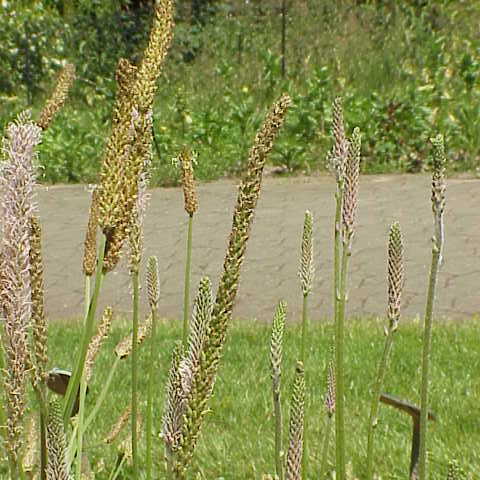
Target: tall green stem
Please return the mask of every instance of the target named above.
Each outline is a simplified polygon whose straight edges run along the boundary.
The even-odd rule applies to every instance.
[[[341,220],[342,204],[342,188],[337,186],[336,198],[334,254],[334,305],[335,327],[335,359],[336,395],[335,423],[336,457],[336,472],[338,480],[345,480],[345,451],[344,428],[344,356],[343,352],[344,346],[344,314],[344,300],[345,292],[343,282],[346,272],[347,255],[344,248],[342,256]]]
[[[433,319],[432,317],[436,286],[440,264],[442,245],[441,246],[442,238],[435,239],[432,254],[432,260],[430,270],[429,282],[426,308],[424,325],[423,344],[422,367],[421,400],[420,425],[420,445],[419,468],[419,480],[426,480],[426,448],[427,430],[428,408],[429,369],[430,360],[432,329]]]
[[[109,478],[109,480],[116,480],[121,470],[122,469],[126,459],[127,458],[126,455],[123,455],[120,461],[113,471],[112,472]]]
[[[306,354],[306,347],[308,315],[308,294],[303,294],[302,317],[302,329],[301,352],[301,361],[305,366]]]
[[[275,451],[276,473],[279,480],[283,480],[283,469],[282,446],[282,418],[281,397],[280,384],[277,387],[273,389],[273,398],[275,421]]]
[[[155,353],[156,323],[156,309],[152,309],[152,330],[150,342],[149,375],[148,381],[147,404],[146,431],[147,438],[146,439],[146,472],[147,480],[152,480],[152,448],[153,426],[153,396]]]
[[[44,411],[40,411],[40,480],[47,480],[47,474],[46,470],[47,466],[47,455],[46,432],[46,416]]]
[[[47,456],[46,433],[46,421],[48,413],[47,405],[45,400],[46,398],[46,393],[45,382],[40,385],[34,385],[34,390],[39,408],[40,430],[40,480],[46,480],[47,476],[46,470],[47,464]]]
[[[138,446],[138,361],[138,337],[139,317],[138,313],[139,305],[139,278],[138,269],[132,273],[133,293],[133,320],[132,347],[132,434],[131,432],[132,446],[133,474],[133,480],[138,480],[139,469]]]
[[[85,401],[87,388],[85,376],[86,375],[82,374],[80,385],[80,397],[78,419],[77,426],[78,424],[77,437],[77,460],[76,467],[77,477],[81,479],[82,473],[82,464],[83,442],[85,406]],[[90,301],[90,296],[91,276],[86,274],[85,278],[84,295],[85,315],[85,319],[87,318]]]
[[[67,387],[67,391],[65,396],[63,420],[65,425],[68,423],[78,392],[85,365],[85,361],[89,343],[94,332],[94,323],[98,300],[99,295],[104,276],[103,269],[103,264],[106,241],[106,237],[102,235],[99,252],[99,256],[95,279],[94,293],[91,299],[85,321],[85,325],[80,350],[74,370]]]
[[[301,356],[301,361],[306,368],[306,343],[307,339],[308,307],[308,293],[303,295],[302,318],[302,333]],[[307,415],[305,415],[303,420],[304,422],[304,426],[303,443],[302,447],[303,451],[302,458],[302,479],[306,479],[308,475],[307,474],[308,461],[307,450],[307,438],[306,434],[307,426]],[[305,382],[307,382],[307,376],[305,371]]]
[[[327,425],[326,423],[324,438],[322,447],[320,471],[319,480],[323,480],[325,477],[327,465],[329,444],[331,432],[332,419],[333,417],[332,415],[328,415],[327,418]]]
[[[373,463],[374,441],[374,437],[378,420],[378,414],[381,391],[388,365],[388,361],[393,343],[393,331],[389,328],[385,341],[384,348],[377,375],[374,387],[370,411],[368,430],[367,459],[366,480],[370,480],[373,479]]]
[[[84,423],[83,430],[84,432],[87,431],[89,427],[95,419],[102,405],[105,400],[117,368],[120,361],[120,357],[116,357],[114,362],[112,366],[110,367],[107,379],[106,380],[92,410]],[[72,459],[74,458],[76,445],[75,441],[77,437],[78,431],[78,424],[74,427],[68,449],[70,462],[69,467],[70,467]]]
[[[183,320],[182,343],[185,349],[187,347],[188,333],[189,314],[190,296],[190,288],[191,266],[192,242],[193,214],[190,214],[188,218],[188,228],[187,237],[186,258],[185,273],[184,294],[184,301]]]

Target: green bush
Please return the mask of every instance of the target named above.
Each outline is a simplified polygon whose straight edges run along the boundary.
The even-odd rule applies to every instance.
[[[198,152],[198,177],[207,180],[238,173],[258,123],[260,114],[281,91],[288,91],[296,104],[287,124],[285,134],[273,153],[272,162],[288,172],[312,172],[324,169],[330,123],[330,102],[335,95],[343,95],[351,124],[358,125],[369,140],[363,147],[363,172],[413,172],[427,169],[426,141],[433,132],[433,125],[444,132],[451,158],[450,171],[475,171],[479,169],[480,147],[480,73],[478,27],[480,8],[475,2],[427,1],[395,2],[391,1],[321,2],[317,0],[290,2],[287,26],[286,58],[287,76],[282,79],[280,64],[280,11],[276,2],[268,0],[261,2],[209,1],[199,23],[192,15],[191,2],[178,2],[174,45],[161,82],[154,113],[155,119],[154,181],[159,184],[175,184],[179,178],[170,161],[186,143]],[[45,1],[41,2],[7,2],[5,27],[0,33],[0,67],[10,73],[0,79],[0,123],[4,126],[17,112],[29,105],[38,111],[50,89],[59,66],[68,60],[77,66],[77,81],[68,108],[44,141],[41,158],[45,182],[94,181],[114,94],[114,69],[120,56],[135,60],[144,43],[150,14],[147,1],[140,8],[108,1],[82,0],[69,14],[64,2]]]

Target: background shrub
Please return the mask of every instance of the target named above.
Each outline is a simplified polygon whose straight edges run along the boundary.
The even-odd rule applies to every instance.
[[[281,10],[276,1],[178,0],[174,46],[160,88],[155,107],[154,181],[159,184],[177,183],[178,175],[170,161],[186,143],[199,152],[197,174],[202,180],[237,174],[263,111],[281,91],[288,90],[295,104],[284,133],[272,156],[272,162],[283,171],[309,173],[324,169],[331,99],[341,92],[350,123],[358,125],[368,140],[363,147],[363,172],[413,172],[427,169],[426,141],[435,128],[444,132],[452,160],[450,171],[477,171],[479,166],[480,140],[479,36],[480,6],[467,1],[343,1],[300,0],[287,2],[286,43],[286,76],[281,75]],[[150,17],[151,1],[47,0],[36,2],[2,1],[4,13],[0,38],[0,69],[9,73],[0,79],[0,119],[2,127],[19,111],[30,105],[35,112],[49,91],[58,68],[67,61],[76,63],[78,77],[72,99],[62,119],[45,137],[41,155],[45,182],[89,182],[95,180],[104,134],[107,129],[114,92],[114,70],[119,57],[136,58],[143,45]]]

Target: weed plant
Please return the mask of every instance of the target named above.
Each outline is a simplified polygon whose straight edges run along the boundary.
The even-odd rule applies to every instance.
[[[157,82],[172,39],[173,7],[171,0],[160,0],[155,6],[151,31],[141,61],[135,65],[122,58],[116,69],[117,92],[98,184],[92,192],[84,255],[85,293],[84,319],[79,331],[47,325],[44,302],[41,232],[35,200],[37,146],[65,102],[75,71],[68,65],[60,76],[51,98],[35,120],[26,111],[8,125],[3,143],[4,158],[1,171],[3,230],[1,245],[2,369],[4,401],[0,406],[0,430],[6,461],[4,470],[11,480],[31,478],[49,479],[122,478],[207,478],[220,475],[233,478],[270,478],[274,470],[279,479],[325,478],[333,473],[341,480],[378,475],[400,476],[410,442],[401,428],[392,435],[390,429],[402,425],[386,414],[383,432],[376,432],[380,424],[379,401],[386,398],[409,411],[414,417],[415,435],[410,477],[425,480],[434,469],[449,480],[463,474],[453,456],[470,459],[465,464],[471,479],[478,474],[478,451],[466,447],[478,433],[470,432],[467,440],[452,446],[453,438],[462,438],[462,430],[474,425],[467,406],[453,402],[451,393],[461,381],[454,370],[447,376],[431,367],[432,340],[437,335],[461,337],[461,343],[439,342],[437,357],[444,363],[456,345],[470,345],[476,328],[433,330],[434,306],[444,238],[445,176],[446,159],[442,135],[432,138],[432,205],[434,220],[432,258],[422,341],[423,356],[404,353],[417,350],[418,325],[399,328],[403,279],[403,243],[398,223],[392,225],[388,242],[386,340],[372,391],[366,371],[379,361],[378,334],[358,324],[347,324],[349,266],[354,260],[354,241],[360,173],[361,137],[358,127],[348,134],[341,98],[334,99],[332,126],[333,146],[326,158],[336,183],[334,238],[333,325],[309,326],[308,296],[314,294],[313,219],[307,210],[302,239],[300,275],[304,307],[300,331],[286,328],[286,304],[278,303],[270,339],[271,386],[267,384],[268,332],[262,327],[238,329],[230,343],[232,311],[238,291],[241,269],[261,188],[264,168],[290,108],[291,98],[284,93],[272,105],[254,139],[240,183],[222,272],[214,294],[210,279],[202,277],[190,316],[189,307],[192,220],[198,204],[194,187],[192,159],[188,150],[181,151],[180,160],[189,225],[185,282],[183,327],[157,324],[161,305],[158,259],[148,258],[146,290],[150,312],[140,319],[140,273],[143,267],[143,219],[147,209],[152,151],[154,140],[152,111]],[[128,246],[133,312],[127,335],[119,341],[112,329],[113,309],[96,312],[102,288]],[[459,418],[445,427],[445,449],[439,452],[428,422],[432,396],[445,419]],[[386,383],[408,399],[421,391],[420,407],[381,393]],[[74,341],[77,345],[72,372],[47,368],[63,361]],[[232,378],[256,385],[251,398],[242,383],[247,405],[239,407],[238,382],[229,383]],[[291,384],[288,430],[284,424],[282,387]],[[465,349],[468,362],[457,369],[472,376],[478,359]],[[375,449],[374,438],[381,433],[397,447]],[[392,351],[392,338],[397,329],[403,332],[399,355]],[[351,433],[368,430],[367,437],[352,448]],[[38,417],[37,427],[25,429],[25,412]],[[335,422],[335,450],[330,452],[330,429]],[[317,382],[319,364],[325,369],[327,382]],[[117,420],[103,413],[118,404]],[[228,453],[226,446],[231,434],[237,448]],[[451,386],[447,396],[441,389],[445,382]],[[239,423],[229,434],[232,419]],[[364,398],[370,399],[370,416]],[[416,385],[420,364],[421,384]],[[171,351],[168,375],[165,366]],[[165,402],[161,416],[159,399]]]

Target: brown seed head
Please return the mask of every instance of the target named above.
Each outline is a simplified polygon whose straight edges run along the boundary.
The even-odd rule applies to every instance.
[[[286,480],[301,480],[302,476],[302,464],[303,446],[304,424],[305,392],[305,385],[304,370],[302,362],[297,362],[290,411],[289,444],[286,460]]]
[[[390,324],[390,328],[393,332],[397,329],[400,316],[401,298],[404,282],[403,249],[403,243],[401,231],[399,223],[395,221],[390,228],[388,247],[388,316]]]
[[[113,443],[123,429],[127,424],[131,414],[131,405],[129,405],[122,413],[114,424],[109,432],[104,439],[104,443],[110,444]]]
[[[186,397],[190,392],[194,376],[196,376],[200,366],[201,357],[205,342],[209,334],[210,325],[213,303],[211,287],[211,283],[208,277],[203,277],[200,281],[199,289],[194,302],[188,342],[188,350],[180,363],[179,368],[182,380],[182,386]]]
[[[180,363],[182,359],[182,344],[176,344],[172,354],[172,358],[166,390],[165,403],[163,421],[162,436],[167,448],[170,452],[174,452],[178,450],[182,437],[182,422],[186,404],[186,400],[182,384],[182,377],[180,371]]]
[[[84,275],[91,276],[94,274],[97,260],[97,239],[98,217],[98,200],[99,194],[97,188],[94,188],[92,194],[89,217],[84,245],[83,269]]]
[[[191,216],[198,210],[198,201],[195,187],[193,165],[192,152],[188,149],[183,149],[179,156],[179,160],[181,171],[183,191],[184,193],[184,207],[186,212]]]
[[[44,130],[48,128],[55,116],[65,103],[68,96],[69,91],[73,84],[75,77],[75,66],[71,64],[67,64],[60,73],[52,95],[48,100],[41,112],[37,125]]]
[[[85,365],[85,375],[86,383],[88,384],[91,378],[95,360],[103,343],[108,337],[110,331],[113,313],[112,307],[107,307],[104,312],[96,334],[92,338],[88,347]]]
[[[107,239],[104,266],[104,272],[112,271],[118,262],[123,243],[130,235],[131,263],[134,272],[138,265],[141,248],[141,229],[138,223],[131,223],[139,197],[139,187],[141,180],[147,169],[151,155],[152,127],[152,105],[158,77],[172,37],[173,15],[173,4],[171,0],[160,0],[156,3],[154,20],[150,35],[149,42],[138,70],[125,60],[120,61],[117,71],[117,81],[119,85],[117,92],[117,100],[114,112],[112,130],[107,146],[101,171],[101,180],[99,206],[99,223]],[[141,219],[141,212],[136,216]]]
[[[282,301],[277,306],[273,320],[270,344],[270,361],[272,373],[273,387],[274,391],[278,392],[280,387],[281,368],[283,353],[283,339],[285,326],[286,312],[286,303]]]
[[[56,399],[50,403],[47,421],[47,450],[48,454],[47,471],[47,480],[70,480],[67,457],[67,446],[62,417],[62,409],[60,404]]]
[[[124,359],[128,357],[131,353],[132,349],[132,343],[133,337],[131,333],[118,343],[115,349],[115,353],[120,359]],[[137,345],[141,345],[150,334],[152,327],[152,315],[150,314],[139,327],[137,341]]]
[[[358,190],[360,167],[361,136],[358,128],[355,128],[349,145],[347,160],[345,164],[345,171],[342,210],[342,217],[344,237],[344,241],[348,240],[353,235],[356,211],[358,200]]]
[[[43,264],[41,242],[41,227],[38,218],[34,216],[30,220],[31,224],[30,239],[30,264],[31,268],[30,272],[31,282],[31,302],[33,349],[33,354],[34,360],[32,364],[35,368],[35,376],[34,380],[35,384],[40,385],[44,381],[47,370],[48,359],[47,346],[48,341],[47,336],[47,322],[44,310],[44,293],[43,270]]]
[[[7,433],[5,445],[11,461],[17,464],[23,443],[23,420],[25,411],[27,370],[30,363],[30,353],[28,343],[28,331],[30,327],[32,307],[31,303],[32,295],[30,254],[31,218],[35,213],[34,188],[36,179],[34,161],[36,155],[35,149],[41,139],[41,129],[32,122],[28,111],[18,115],[17,121],[8,124],[3,142],[4,161],[1,166],[0,186],[3,196],[1,204],[2,224],[2,234],[0,252],[1,291],[0,296],[3,318],[5,319],[3,337],[6,367],[4,371],[5,409],[7,416]]]
[[[335,376],[335,370],[333,361],[330,361],[328,365],[327,382],[327,393],[325,397],[325,406],[328,414],[331,418],[335,412],[336,399],[335,392],[336,387]]]
[[[446,160],[443,136],[440,134],[430,140],[433,146],[432,165],[433,163],[432,188],[432,207],[435,215],[443,215],[446,198],[445,193],[446,187],[445,180]]]
[[[147,290],[147,294],[148,300],[151,310],[157,310],[158,308],[159,296],[160,288],[158,268],[158,260],[156,256],[152,256],[148,258],[147,269],[146,284]]]
[[[134,93],[140,111],[145,111],[151,108],[157,87],[157,79],[160,74],[162,67],[170,46],[173,36],[174,16],[174,6],[172,0],[158,0],[155,5],[154,17],[148,43],[142,60],[139,66],[136,81]]]
[[[345,165],[347,160],[348,150],[348,141],[345,134],[342,101],[341,97],[336,97],[332,106],[332,114],[333,118],[332,123],[332,132],[334,139],[334,145],[332,150],[329,154],[327,160],[329,167],[334,174],[338,183],[342,183],[345,172]]]
[[[301,261],[299,273],[301,284],[302,292],[304,296],[308,295],[312,288],[315,271],[313,253],[313,217],[310,211],[306,210],[305,215],[302,238],[301,253]]]

